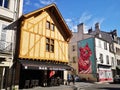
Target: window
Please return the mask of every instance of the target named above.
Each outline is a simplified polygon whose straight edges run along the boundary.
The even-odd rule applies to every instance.
[[[48,20],[46,23],[46,28],[53,31],[55,30],[55,25],[54,24],[49,22]]]
[[[55,31],[54,30],[54,28],[55,28],[53,23],[52,25],[51,23],[51,30]]]
[[[48,38],[46,38],[46,51],[49,51],[50,49],[50,39]]]
[[[8,8],[9,6],[9,0],[0,0],[0,6],[5,7],[3,8]]]
[[[4,41],[0,41],[0,50],[4,50],[5,48],[5,42]]]
[[[0,41],[0,50],[6,49],[5,48],[5,46],[6,42],[5,44],[6,40],[6,30],[3,30],[4,26],[5,27],[7,26],[3,24],[2,27],[2,29]]]
[[[75,45],[72,46],[72,51],[75,51]]]
[[[110,44],[109,47],[111,52],[113,52],[114,51],[113,46],[113,44]]]
[[[101,49],[101,42],[102,41],[98,40],[98,44]]]
[[[6,41],[6,33],[1,33],[1,41]]]
[[[54,52],[54,41],[55,40],[51,39],[50,48],[50,52]]]
[[[76,63],[75,57],[73,57],[73,63]]]
[[[111,63],[113,67],[114,65],[114,59],[115,58],[111,57]]]
[[[50,52],[54,52],[54,40],[49,38],[46,38],[46,51]]]
[[[103,63],[103,54],[100,54],[100,62]]]
[[[6,41],[6,30],[4,30],[2,29],[6,27],[7,26],[3,24],[2,27],[1,39],[2,41]]]
[[[49,29],[50,29],[50,22],[48,20],[46,23],[46,28]]]
[[[109,56],[107,54],[106,59],[108,65],[109,63]]]
[[[117,65],[120,65],[120,60],[117,59]]]
[[[107,42],[104,42],[104,49],[107,50]]]

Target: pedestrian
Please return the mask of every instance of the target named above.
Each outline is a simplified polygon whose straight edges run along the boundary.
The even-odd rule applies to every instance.
[[[74,75],[71,75],[72,80],[73,84],[75,84],[75,80]]]
[[[60,83],[60,77],[58,75],[57,80],[57,84],[59,87]]]
[[[71,77],[70,73],[69,75],[68,73],[67,78],[68,85],[70,85]]]

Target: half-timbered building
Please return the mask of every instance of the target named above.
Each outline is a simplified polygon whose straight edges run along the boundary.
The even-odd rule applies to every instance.
[[[68,67],[68,43],[72,35],[72,34],[64,20],[60,12],[56,6],[55,4],[51,4],[47,6],[34,11],[24,15],[12,24],[7,27],[13,27],[13,29],[16,29],[16,45],[14,61],[14,70],[13,75],[15,75],[13,78],[14,81],[15,79],[15,83],[14,84],[19,86],[19,88],[26,88],[35,86],[39,85],[40,86],[44,86],[55,85],[53,84],[57,85],[57,83],[52,83],[51,79],[55,79],[59,77],[61,81],[62,80],[67,79],[67,70],[71,70],[72,69],[69,65]]]

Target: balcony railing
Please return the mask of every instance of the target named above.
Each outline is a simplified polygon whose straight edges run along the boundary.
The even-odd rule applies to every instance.
[[[0,53],[7,54],[12,54],[12,42],[8,42],[0,40]]]

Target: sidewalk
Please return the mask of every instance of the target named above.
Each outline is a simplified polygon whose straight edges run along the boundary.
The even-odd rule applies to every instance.
[[[22,90],[79,90],[85,87],[87,87],[95,84],[91,83],[81,82],[75,82],[75,85],[72,84],[72,83],[69,85],[63,85],[50,87],[38,87],[27,89],[19,89]]]
[[[72,85],[67,86],[69,85],[61,85],[59,86],[47,87],[38,87],[27,89],[19,89],[22,90],[77,90],[75,89],[76,87]]]

